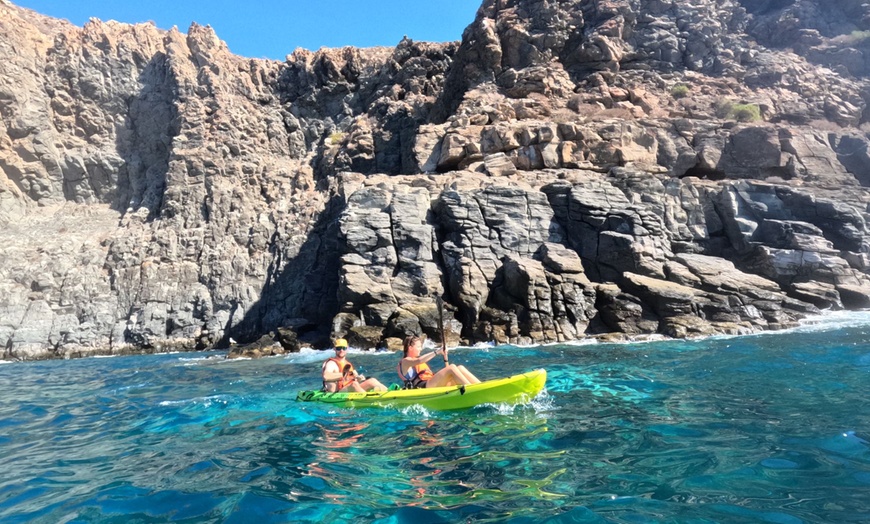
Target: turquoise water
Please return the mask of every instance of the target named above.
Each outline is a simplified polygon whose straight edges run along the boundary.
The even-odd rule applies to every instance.
[[[355,522],[400,523],[453,522],[646,523],[770,522],[775,524],[870,522],[870,319],[866,316],[791,332],[748,337],[623,345],[586,345],[456,350],[450,360],[467,365],[479,376],[493,378],[544,366],[549,372],[546,393],[527,406],[489,406],[453,413],[384,409],[348,410],[294,402],[296,390],[318,387],[319,352],[255,361],[225,361],[199,353],[0,365],[0,522]],[[395,355],[351,354],[351,359],[368,374],[390,381]]]

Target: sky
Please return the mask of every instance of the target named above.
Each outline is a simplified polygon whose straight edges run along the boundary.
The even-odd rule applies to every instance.
[[[473,20],[482,0],[264,0],[255,2],[214,0],[11,0],[15,4],[52,17],[65,19],[80,27],[91,18],[132,23],[152,21],[162,30],[176,26],[185,33],[192,22],[213,27],[220,39],[224,40],[234,54],[252,58],[268,58],[282,60],[299,47],[314,50],[324,47],[353,46],[357,47],[396,46],[405,35],[416,41],[442,42],[460,40],[463,31]]]

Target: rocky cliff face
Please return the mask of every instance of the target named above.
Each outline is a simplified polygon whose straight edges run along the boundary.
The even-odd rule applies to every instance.
[[[460,43],[432,44],[404,41],[395,48],[298,50],[281,63],[233,56],[210,28],[192,25],[186,33],[93,20],[81,28],[0,3],[0,341],[9,359],[210,346],[255,339],[281,327],[316,345],[331,335],[349,335],[359,345],[391,344],[409,332],[437,335],[433,296],[446,298],[450,341],[549,342],[603,333],[689,335],[778,329],[819,308],[870,307],[868,208],[870,179],[867,120],[870,8],[856,1],[485,0]]]

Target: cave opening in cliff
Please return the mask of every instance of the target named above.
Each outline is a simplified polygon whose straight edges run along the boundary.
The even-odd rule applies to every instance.
[[[693,177],[704,179],[717,181],[726,179],[727,177],[724,171],[696,166],[687,170],[680,178]]]

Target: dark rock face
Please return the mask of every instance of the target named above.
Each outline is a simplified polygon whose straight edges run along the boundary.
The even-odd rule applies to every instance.
[[[273,356],[283,355],[285,352],[283,344],[277,344],[271,335],[265,335],[252,343],[231,347],[226,357],[230,359],[247,358],[259,358]]]
[[[0,28],[9,46],[0,47],[0,332],[5,358],[41,358],[228,345],[231,336],[258,356],[328,344],[330,337],[345,336],[357,347],[395,346],[410,333],[441,339],[434,296],[447,301],[444,333],[450,343],[485,341],[528,343],[569,340],[595,334],[691,336],[782,328],[821,308],[865,308],[870,302],[868,211],[870,179],[867,116],[866,5],[858,1],[672,2],[653,0],[485,0],[460,43],[430,44],[404,40],[394,48],[298,51],[279,62],[234,57],[210,28],[193,25],[187,33],[92,20],[81,29],[2,2]]]

